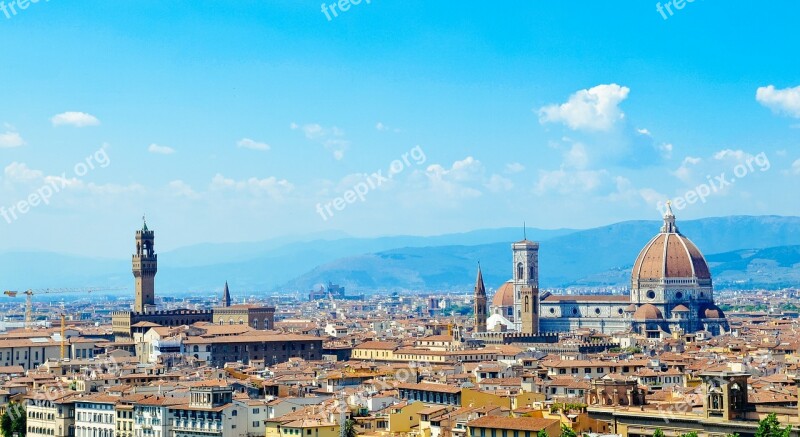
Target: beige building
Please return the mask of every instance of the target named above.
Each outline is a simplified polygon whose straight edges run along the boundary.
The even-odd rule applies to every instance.
[[[246,325],[258,330],[270,330],[274,329],[274,319],[275,307],[265,307],[257,305],[240,304],[242,305],[233,305],[225,307],[217,307],[213,309],[213,323],[219,325]]]
[[[34,437],[44,436],[69,437],[74,436],[74,393],[52,391],[38,396],[31,396],[27,398],[25,411],[27,416],[27,436]]]

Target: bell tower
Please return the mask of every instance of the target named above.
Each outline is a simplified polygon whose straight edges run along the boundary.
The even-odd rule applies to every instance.
[[[513,261],[514,307],[514,316],[513,320],[517,332],[538,333],[538,314],[539,298],[538,275],[538,259],[539,243],[530,241],[526,239],[512,244]],[[523,330],[523,321],[527,317],[525,326]],[[527,297],[522,296],[524,290]]]
[[[475,328],[475,333],[486,332],[487,326],[487,298],[483,279],[480,264],[478,266],[478,272],[474,292],[474,306]]]
[[[154,251],[154,232],[148,229],[145,218],[143,216],[143,228],[136,231],[136,252],[132,258],[132,269],[135,280],[135,299],[134,312],[139,313],[147,313],[155,310],[155,292],[154,281],[157,270],[157,255]]]

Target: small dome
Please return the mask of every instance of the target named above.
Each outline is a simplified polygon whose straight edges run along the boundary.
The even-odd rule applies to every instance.
[[[637,311],[637,306],[634,304],[630,304],[624,311],[624,312],[629,313],[635,313],[636,309]]]
[[[651,304],[644,304],[637,309],[634,314],[633,317],[634,320],[663,320],[663,314],[658,308]]]
[[[513,307],[514,303],[514,286],[512,281],[508,281],[501,286],[496,292],[492,300],[492,307]]]
[[[715,305],[710,305],[712,306],[708,306],[701,310],[700,314],[700,318],[725,318],[723,311]]]
[[[672,312],[690,312],[689,307],[688,309],[685,305],[679,304],[681,305],[678,305],[672,309]]]

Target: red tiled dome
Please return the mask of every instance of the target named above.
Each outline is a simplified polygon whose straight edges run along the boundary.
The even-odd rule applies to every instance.
[[[637,309],[633,315],[633,320],[663,320],[663,314],[658,308],[651,304],[644,304]]]
[[[514,286],[512,281],[508,281],[501,286],[496,292],[492,300],[492,307],[512,307],[514,304]]]
[[[711,280],[710,270],[700,250],[687,238],[680,233],[675,223],[675,218],[670,209],[664,217],[665,223],[661,230],[642,250],[637,258],[632,271],[632,282],[634,286],[640,281],[656,280],[671,278],[688,278],[700,280]]]

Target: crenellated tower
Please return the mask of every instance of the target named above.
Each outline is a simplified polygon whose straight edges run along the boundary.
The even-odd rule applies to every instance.
[[[146,222],[143,217],[143,228],[136,231],[136,252],[132,258],[132,269],[135,280],[135,299],[134,312],[139,313],[147,313],[152,312],[155,308],[155,292],[154,281],[157,270],[157,255],[154,251],[154,232],[148,229]]]

